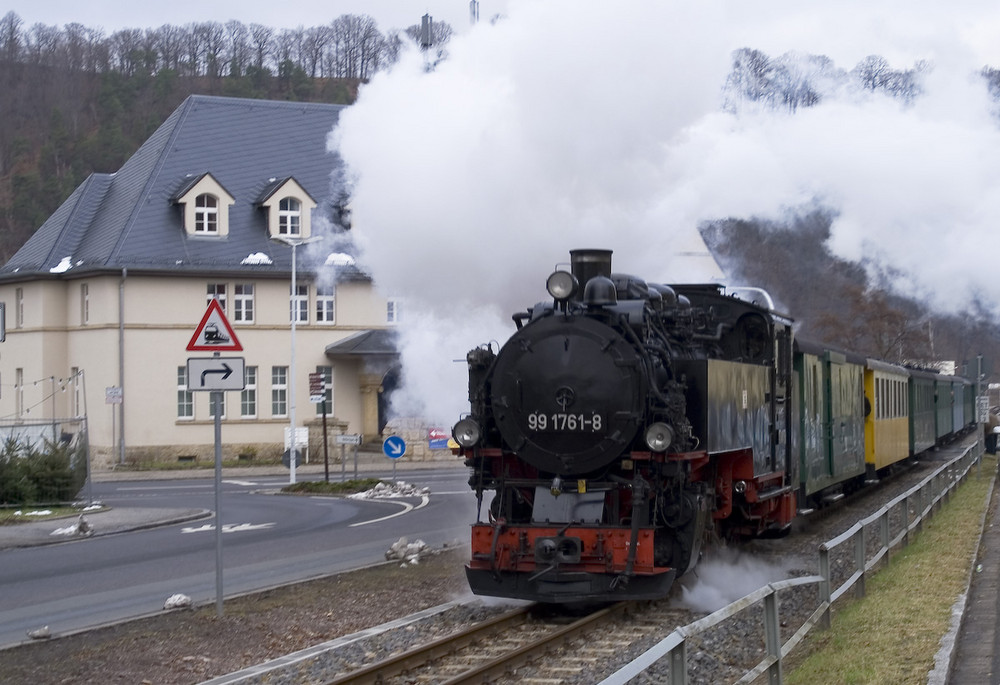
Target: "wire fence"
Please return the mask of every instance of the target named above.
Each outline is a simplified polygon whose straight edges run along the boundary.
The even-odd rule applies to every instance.
[[[844,532],[819,547],[819,574],[772,583],[701,619],[678,629],[631,662],[604,680],[598,685],[621,685],[641,676],[644,682],[668,682],[672,685],[688,685],[689,641],[728,621],[738,621],[763,631],[763,657],[736,682],[748,685],[765,676],[769,685],[781,685],[783,661],[814,627],[830,628],[832,604],[853,588],[856,598],[865,596],[865,577],[883,563],[888,564],[891,550],[908,545],[912,535],[921,530],[924,522],[935,514],[959,484],[965,480],[982,458],[984,445],[978,440],[959,456],[943,465],[918,484]],[[813,612],[794,630],[787,627],[788,617],[782,617],[779,592],[801,592],[812,588],[816,603]]]

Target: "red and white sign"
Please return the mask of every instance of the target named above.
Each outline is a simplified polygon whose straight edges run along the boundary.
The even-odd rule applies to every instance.
[[[226,317],[218,301],[214,298],[210,303],[201,321],[186,348],[189,351],[242,351],[243,348]]]

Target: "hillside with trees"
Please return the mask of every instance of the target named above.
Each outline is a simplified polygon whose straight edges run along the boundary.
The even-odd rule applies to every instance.
[[[115,172],[189,94],[350,104],[355,100],[360,85],[396,61],[405,40],[418,41],[419,26],[383,33],[369,16],[344,15],[323,26],[283,30],[236,21],[165,25],[155,29],[125,29],[108,34],[73,23],[60,28],[38,24],[28,27],[11,11],[0,19],[0,208],[0,260],[6,261],[91,172]],[[728,272],[746,283],[764,287],[801,322],[799,334],[898,362],[935,359],[974,360],[977,354],[1000,360],[1000,338],[987,323],[991,317],[974,303],[949,317],[933,316],[919,303],[890,293],[888,278],[874,283],[861,265],[839,261],[825,247],[833,217],[818,210],[782,226],[745,218],[722,221],[701,227],[706,241]],[[789,54],[773,57],[746,47],[735,52],[723,93],[723,108],[737,114],[747,109],[791,112],[816,105],[845,91],[878,93],[908,103],[921,94],[921,75],[930,67],[922,62],[900,70],[874,54],[847,70],[822,55]],[[433,40],[438,59],[446,56],[444,49],[452,33],[449,25],[435,22]],[[995,99],[1000,99],[1000,71],[986,68],[981,73]]]
[[[368,16],[344,15],[323,26],[282,30],[237,21],[165,25],[155,29],[124,29],[108,34],[73,23],[60,28],[38,24],[26,27],[16,13],[9,12],[0,19],[0,171],[0,259],[5,262],[90,173],[114,173],[189,94],[350,104],[356,98],[359,85],[397,60],[404,39],[416,40],[419,26],[384,34]],[[433,42],[441,51],[453,32],[446,23],[433,23]]]

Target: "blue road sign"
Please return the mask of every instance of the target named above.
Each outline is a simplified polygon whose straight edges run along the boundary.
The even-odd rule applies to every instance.
[[[388,436],[383,443],[383,451],[386,456],[393,459],[399,459],[405,452],[406,448],[406,444],[403,438],[399,436]]]

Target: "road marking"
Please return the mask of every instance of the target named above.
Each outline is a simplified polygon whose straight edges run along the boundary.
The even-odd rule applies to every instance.
[[[222,533],[241,532],[273,528],[277,523],[271,522],[272,523],[254,524],[247,523],[239,524],[223,524],[222,529]],[[193,533],[214,531],[216,527],[212,524],[206,524],[199,527],[186,527],[181,530],[182,533]]]
[[[257,485],[257,482],[234,480],[224,480],[221,482],[229,484],[248,487]]]
[[[155,486],[133,487],[116,487],[115,491],[132,491],[155,490],[197,489],[214,488],[214,484],[200,485],[193,485],[165,486]]]
[[[350,524],[349,527],[356,527],[366,525],[383,521],[397,517],[421,508],[427,505],[429,501],[429,496],[423,495],[420,504],[415,506],[408,503],[392,499],[386,499],[382,498],[375,500],[373,499],[365,501],[382,501],[401,505],[403,510],[391,515],[365,521]]]

